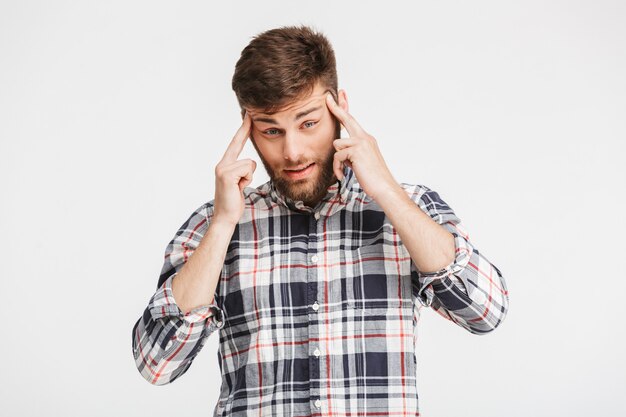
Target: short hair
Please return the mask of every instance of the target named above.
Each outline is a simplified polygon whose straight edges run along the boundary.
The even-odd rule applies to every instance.
[[[310,94],[313,90],[316,83],[319,82],[330,91],[333,96],[337,99],[337,78],[335,54],[329,41],[324,35],[306,26],[286,26],[260,33],[244,48],[236,65],[232,81],[232,87],[242,110],[247,107],[259,109],[268,114],[278,111],[290,103]]]

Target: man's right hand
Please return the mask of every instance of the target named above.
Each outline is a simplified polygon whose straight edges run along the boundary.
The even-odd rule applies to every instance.
[[[251,119],[247,112],[246,113],[241,126],[233,138],[225,152],[224,156],[217,165],[215,169],[216,182],[215,191],[214,212],[213,221],[224,222],[234,226],[238,223],[242,215],[245,206],[243,194],[244,188],[251,183],[253,174],[256,168],[256,162],[251,159],[237,160],[250,134],[251,126]]]

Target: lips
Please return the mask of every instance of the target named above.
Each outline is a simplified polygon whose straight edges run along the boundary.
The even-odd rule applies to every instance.
[[[285,171],[288,177],[292,179],[301,179],[306,177],[312,173],[315,166],[315,163],[309,163],[311,164],[301,166],[295,169],[285,169]]]
[[[301,166],[301,167],[293,169],[285,169],[286,171],[295,172],[299,172],[309,167],[312,163],[310,164]]]

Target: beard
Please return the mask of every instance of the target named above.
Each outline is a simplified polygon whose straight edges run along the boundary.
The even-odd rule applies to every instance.
[[[336,178],[333,171],[333,163],[335,150],[333,148],[324,159],[314,160],[318,168],[317,178],[313,177],[297,180],[290,180],[282,176],[276,174],[273,170],[270,172],[271,168],[263,161],[265,167],[277,190],[285,196],[295,201],[301,201],[308,206],[312,207],[326,195],[328,187],[336,181]]]
[[[271,167],[259,151],[254,140],[252,141],[269,177],[274,184],[275,188],[284,196],[296,201],[301,201],[306,205],[313,208],[322,198],[326,196],[328,187],[338,180],[336,177],[333,170],[334,155],[336,151],[333,146],[324,158],[308,161],[296,161],[292,166],[297,166],[312,162],[316,164],[318,169],[316,177],[311,177],[298,180],[291,180],[281,175],[282,171],[278,173]],[[335,119],[335,138],[340,138],[341,126],[339,122]]]

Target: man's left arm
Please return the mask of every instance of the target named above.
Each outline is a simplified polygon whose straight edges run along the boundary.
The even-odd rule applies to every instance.
[[[501,272],[471,245],[468,235],[463,229],[458,218],[434,191],[422,186],[420,191],[406,192],[403,186],[396,182],[386,164],[374,137],[368,134],[348,112],[348,106],[344,95],[338,94],[338,104],[329,93],[327,97],[327,106],[349,133],[349,138],[339,138],[334,141],[335,152],[333,169],[339,180],[343,174],[342,164],[346,164],[352,169],[365,192],[379,204],[400,236],[412,259],[412,272],[416,277],[417,296],[426,305],[432,306],[437,312],[475,334],[484,334],[496,328],[503,321],[508,309],[508,293]]]
[[[484,334],[493,330],[503,321],[508,309],[508,293],[505,281],[500,270],[475,248],[469,239],[469,235],[451,208],[439,197],[438,193],[424,186],[398,186],[388,188],[387,193],[379,195],[377,202],[383,209],[411,256],[412,261],[412,272],[417,296],[422,303],[435,309],[439,314],[475,334]]]

